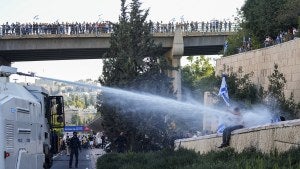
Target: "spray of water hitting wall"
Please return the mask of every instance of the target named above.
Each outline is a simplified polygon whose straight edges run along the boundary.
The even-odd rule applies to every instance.
[[[144,93],[130,91],[102,86],[93,85],[84,83],[74,82],[51,78],[39,76],[34,76],[42,79],[60,82],[76,86],[79,86],[92,89],[94,90],[98,90],[106,94],[110,98],[107,104],[114,105],[121,105],[122,109],[127,110],[134,111],[142,113],[155,112],[167,112],[179,118],[186,119],[198,119],[203,115],[208,114],[213,116],[220,120],[220,122],[226,122],[226,119],[230,118],[231,114],[226,110],[222,110],[205,106],[200,103],[194,102],[184,102],[172,99]],[[272,117],[268,109],[262,106],[256,106],[250,111],[242,111],[244,121],[246,127],[249,127],[269,123]]]

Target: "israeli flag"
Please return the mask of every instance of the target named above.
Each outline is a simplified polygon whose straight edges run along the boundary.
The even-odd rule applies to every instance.
[[[37,16],[33,16],[35,17],[32,19],[37,20],[39,19],[39,15],[35,15]]]
[[[230,106],[229,101],[229,97],[228,93],[227,86],[225,79],[225,77],[223,74],[221,86],[219,92],[219,94],[217,95],[221,96],[222,96],[222,97],[225,102],[227,106]]]
[[[224,56],[227,52],[228,46],[228,41],[226,40],[224,44]]]
[[[224,130],[226,127],[224,123],[223,123],[219,125],[217,129],[217,133],[218,135],[222,135]]]

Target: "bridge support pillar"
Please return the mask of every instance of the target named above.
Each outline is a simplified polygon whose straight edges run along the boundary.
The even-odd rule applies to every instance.
[[[168,74],[173,78],[173,87],[176,94],[177,99],[180,100],[181,100],[182,96],[181,83],[181,67],[180,60],[183,55],[184,51],[183,37],[182,32],[180,28],[177,28],[174,36],[172,49],[166,53],[167,56],[175,70],[171,70],[173,71]]]
[[[0,56],[0,65],[11,66],[11,62]]]

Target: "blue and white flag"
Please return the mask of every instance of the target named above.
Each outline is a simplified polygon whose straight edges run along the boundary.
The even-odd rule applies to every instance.
[[[223,123],[219,125],[217,129],[217,134],[221,135],[222,133],[223,135],[223,132],[226,127],[224,123]]]
[[[227,52],[228,47],[228,43],[227,39],[224,43],[224,56]]]
[[[35,17],[32,19],[37,20],[39,19],[39,15],[35,15],[37,16],[33,16]]]
[[[220,88],[219,93],[218,95],[222,96],[222,97],[225,102],[227,106],[230,106],[229,101],[229,97],[228,93],[227,86],[225,79],[225,76],[222,77],[222,82]]]

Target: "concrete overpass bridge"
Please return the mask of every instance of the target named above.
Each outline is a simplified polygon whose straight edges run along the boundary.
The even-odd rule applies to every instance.
[[[76,59],[97,59],[102,58],[102,55],[107,51],[110,46],[110,33],[106,34],[102,34],[98,35],[92,34],[64,35],[48,34],[50,35],[36,35],[14,36],[6,36],[0,37],[0,59],[2,64],[10,64],[10,62],[29,61],[63,60]],[[181,32],[180,36],[182,36],[183,42],[183,51],[182,56],[203,55],[208,55],[217,54],[222,50],[225,38],[233,32]],[[156,43],[161,43],[165,52],[170,51],[173,47],[173,42],[175,33],[154,33],[153,35]]]
[[[92,59],[99,59],[103,58],[103,54],[110,48],[110,33],[106,33],[102,34],[76,34],[72,35],[60,34],[26,35],[18,36],[13,35],[0,36],[0,65],[9,65],[13,62],[28,61],[40,61],[59,60]],[[178,29],[174,32],[153,33],[155,43],[162,44],[163,49],[172,66],[176,67],[180,66],[180,59],[182,56],[205,55],[209,55],[218,54],[222,49],[227,36],[232,34],[235,32],[200,32],[202,31],[184,32]],[[169,75],[173,77],[174,81],[173,85],[179,99],[181,98],[181,72],[174,70]]]

